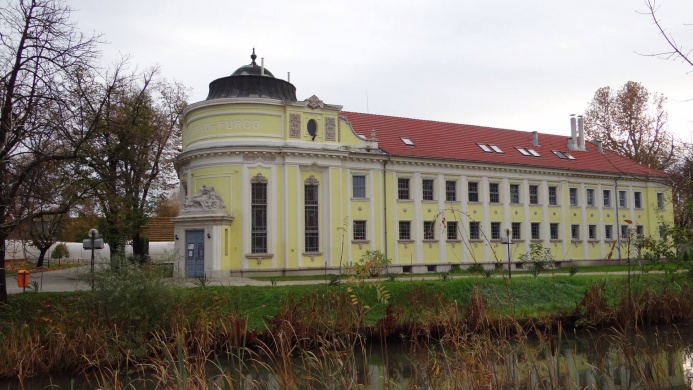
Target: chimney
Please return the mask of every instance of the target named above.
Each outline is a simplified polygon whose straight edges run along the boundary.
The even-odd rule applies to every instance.
[[[532,136],[532,143],[533,145],[538,147],[539,146],[538,135],[538,131],[533,131]]]
[[[571,114],[570,118],[571,130],[571,136],[570,141],[568,145],[568,149],[573,150],[577,149],[577,140],[576,121],[575,114]]]
[[[290,82],[290,72],[287,72],[287,82],[291,83]]]
[[[578,134],[578,150],[582,150],[582,151],[586,150],[585,145],[585,139],[583,123],[583,116],[579,115],[577,120]]]
[[[264,58],[265,57],[261,58],[261,76],[264,76],[265,75],[264,70]]]
[[[599,141],[596,141],[597,149],[599,153],[604,154],[603,148],[603,144],[601,140],[597,140]]]

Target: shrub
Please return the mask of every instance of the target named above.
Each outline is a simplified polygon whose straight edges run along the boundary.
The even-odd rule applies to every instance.
[[[358,262],[351,267],[351,273],[359,279],[364,279],[368,277],[376,277],[381,275],[391,263],[380,250],[376,250],[372,251],[368,250],[361,257]]]
[[[64,243],[58,243],[55,247],[51,253],[51,258],[54,259],[60,259],[69,257],[70,255],[69,251],[66,244]]]
[[[480,264],[473,264],[468,267],[467,270],[470,273],[484,274],[485,272],[485,268]]]
[[[548,248],[544,248],[542,243],[532,243],[528,252],[524,254],[520,255],[520,260],[524,262],[528,266],[526,267],[535,278],[542,272],[555,266],[555,261]]]

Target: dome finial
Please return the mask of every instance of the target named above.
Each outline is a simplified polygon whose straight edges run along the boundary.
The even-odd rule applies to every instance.
[[[256,64],[255,60],[256,60],[257,57],[255,53],[255,48],[253,47],[251,56],[250,56],[252,61],[251,64],[255,66]]]

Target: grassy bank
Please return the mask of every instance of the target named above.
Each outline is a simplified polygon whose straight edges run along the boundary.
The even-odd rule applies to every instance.
[[[693,290],[684,282],[671,280],[671,275],[634,274],[630,279],[619,275],[585,275],[532,278],[465,278],[419,281],[384,281],[373,283],[341,283],[335,286],[311,285],[260,287],[212,287],[182,288],[163,282],[146,270],[131,268],[117,272],[105,271],[97,275],[95,292],[34,293],[12,296],[9,305],[3,306],[0,313],[0,376],[21,376],[39,372],[80,371],[96,368],[117,372],[127,365],[151,362],[168,367],[175,362],[193,356],[206,361],[217,355],[235,355],[249,347],[269,354],[281,350],[290,356],[298,345],[303,352],[319,348],[328,341],[349,351],[362,336],[385,338],[393,336],[416,339],[423,336],[441,340],[460,340],[475,334],[498,338],[548,331],[557,328],[619,326],[625,324],[640,325],[654,323],[691,323],[693,319]]]

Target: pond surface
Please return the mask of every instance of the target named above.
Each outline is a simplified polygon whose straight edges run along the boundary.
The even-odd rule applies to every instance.
[[[160,388],[279,389],[343,389],[347,388],[370,389],[490,389],[693,389],[693,328],[666,327],[635,333],[604,332],[596,333],[571,333],[510,342],[486,340],[445,340],[417,343],[401,341],[385,344],[379,341],[356,343],[351,350],[322,348],[322,352],[294,349],[290,355],[261,358],[244,354],[243,359],[203,360],[201,365],[186,361],[150,367],[144,374],[127,376],[105,370],[87,375],[56,375],[30,378],[21,383],[16,380],[0,381],[0,389],[82,389],[105,388],[150,389]]]

